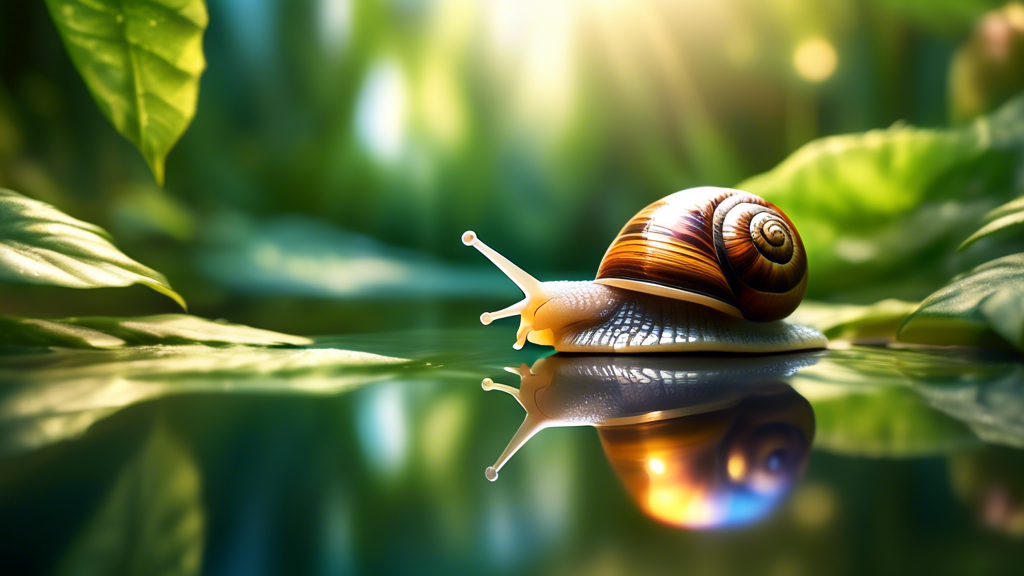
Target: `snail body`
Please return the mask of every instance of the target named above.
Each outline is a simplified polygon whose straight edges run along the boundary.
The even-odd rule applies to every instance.
[[[707,351],[766,353],[825,347],[827,341],[817,330],[778,321],[797,308],[807,283],[806,255],[795,227],[776,206],[752,194],[730,189],[706,187],[681,191],[655,202],[630,219],[608,249],[594,281],[572,282],[540,282],[479,240],[474,232],[463,233],[462,242],[479,250],[520,287],[527,297],[506,309],[481,315],[481,323],[519,314],[521,319],[514,348],[520,349],[527,340],[567,352],[652,352]]]

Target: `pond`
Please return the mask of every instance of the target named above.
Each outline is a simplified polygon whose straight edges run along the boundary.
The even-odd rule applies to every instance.
[[[1024,560],[1024,365],[1009,355],[951,350],[850,347],[808,353],[762,356],[617,356],[553,355],[537,346],[513,352],[504,331],[480,327],[321,338],[312,346],[248,347],[148,346],[103,350],[8,350],[0,363],[0,572],[12,574],[286,574],[410,573],[605,574],[636,573],[745,574],[938,574],[1014,572]]]

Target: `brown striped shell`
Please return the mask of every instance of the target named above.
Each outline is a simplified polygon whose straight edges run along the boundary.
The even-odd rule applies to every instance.
[[[806,255],[799,235],[789,218],[770,202],[750,193],[726,188],[702,187],[677,192],[651,204],[630,219],[609,247],[601,262],[596,281],[602,284],[704,304],[732,315],[758,321],[771,321],[786,317],[799,305],[808,281]]]

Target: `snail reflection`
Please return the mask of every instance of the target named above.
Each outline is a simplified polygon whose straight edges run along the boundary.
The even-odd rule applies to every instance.
[[[500,390],[514,396],[527,412],[525,420],[495,464],[486,469],[487,479],[495,481],[502,466],[537,432],[547,427],[588,425],[596,427],[605,454],[629,494],[645,513],[661,522],[687,528],[708,528],[740,524],[762,517],[784,498],[804,473],[814,433],[814,417],[809,403],[784,382],[785,377],[816,361],[813,352],[759,357],[696,357],[568,356],[559,354],[507,370],[521,377],[520,389],[486,379],[482,383],[485,390]]]

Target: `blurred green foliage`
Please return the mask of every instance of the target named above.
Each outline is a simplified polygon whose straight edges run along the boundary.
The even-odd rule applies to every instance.
[[[1001,9],[990,12],[981,18],[971,39],[959,49],[951,64],[949,85],[951,102],[950,116],[955,120],[968,119],[992,109],[1000,102],[1024,89],[1024,77],[1019,73],[1024,66],[1024,4],[1013,1]]]
[[[32,46],[0,62],[0,183],[111,229],[127,248],[168,273],[205,316],[269,317],[270,326],[302,331],[303,320],[260,306],[260,299],[455,297],[493,292],[494,278],[455,266],[412,263],[470,258],[455,239],[464,229],[475,228],[516,262],[544,277],[588,277],[617,229],[640,207],[675,190],[700,185],[740,185],[777,203],[798,224],[810,257],[809,298],[860,305],[893,298],[911,301],[926,297],[957,273],[1024,248],[1018,239],[978,242],[959,254],[954,249],[987,212],[1021,194],[1024,102],[1013,98],[1020,75],[1015,54],[1020,6],[989,2],[731,0],[712,10],[697,2],[589,3],[334,2],[323,0],[224,2],[209,7],[209,30],[203,2],[191,1],[180,19],[154,1],[103,5],[95,15],[54,0],[48,7],[9,4],[0,9],[0,48]],[[144,169],[101,116],[141,149],[160,181],[162,159],[193,116],[196,86],[205,61],[209,63],[192,126],[170,158],[166,192],[147,187]],[[22,305],[18,313],[46,314],[45,300]],[[370,312],[362,319],[366,328],[387,328]],[[268,232],[276,222],[291,222],[287,233]],[[967,124],[947,127],[951,114]]]

